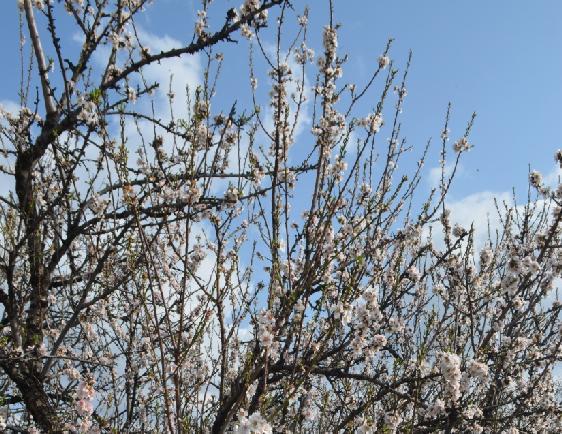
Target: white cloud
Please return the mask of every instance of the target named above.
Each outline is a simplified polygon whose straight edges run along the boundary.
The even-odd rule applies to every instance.
[[[169,101],[167,95],[170,89],[176,96],[173,101],[172,106],[175,116],[186,117],[188,113],[186,99],[186,88],[189,88],[189,94],[192,101],[196,89],[202,82],[202,71],[199,54],[195,54],[166,59],[143,68],[143,76],[149,84],[156,82],[160,83],[160,88],[156,91],[155,108],[157,116],[169,117]],[[151,54],[169,50],[183,46],[181,42],[169,36],[160,37],[145,31],[139,31],[139,38],[142,44],[150,49]]]
[[[549,173],[544,176],[544,184],[551,187],[557,187],[557,186],[562,178],[562,168],[558,167],[554,169]]]
[[[165,125],[169,123],[172,118],[170,107],[173,111],[174,118],[188,119],[189,109],[187,101],[187,95],[193,101],[196,88],[202,83],[202,70],[199,55],[195,54],[167,59],[145,66],[142,71],[142,78],[148,86],[159,82],[159,88],[157,88],[152,97],[143,96],[130,108],[150,116],[154,108],[154,117],[159,120]],[[169,36],[159,36],[142,30],[138,31],[140,42],[153,53],[169,50],[183,46],[181,42]],[[138,127],[133,122],[129,122],[126,127],[127,137],[133,138],[141,134],[147,139],[152,137],[154,133],[153,124],[149,121],[142,120],[138,122]],[[163,137],[165,147],[169,150],[174,141],[172,135],[163,130],[157,128],[157,133]],[[171,103],[168,95],[171,91],[175,96]]]
[[[474,244],[477,249],[483,247],[490,235],[494,241],[496,230],[501,231],[501,220],[497,210],[503,213],[505,206],[512,207],[513,203],[511,194],[507,192],[496,192],[484,191],[469,195],[459,200],[447,202],[446,207],[450,212],[450,218],[451,224],[458,224],[468,230],[473,225],[475,230],[474,239]],[[433,242],[439,248],[443,248],[443,237],[440,223],[436,223],[433,227]],[[424,233],[427,237],[428,232]]]
[[[173,111],[175,118],[187,119],[189,112],[186,89],[189,89],[189,97],[193,102],[195,91],[202,83],[202,68],[199,54],[194,54],[166,59],[148,65],[142,68],[142,76],[134,73],[129,79],[130,86],[134,87],[138,84],[142,90],[145,86],[150,86],[156,83],[160,85],[151,96],[143,95],[136,103],[132,104],[129,109],[151,116],[154,109],[154,117],[159,120],[165,125],[169,123],[171,119],[170,107]],[[137,33],[140,43],[152,53],[158,53],[185,46],[182,42],[167,35],[159,36],[142,29],[137,29]],[[154,131],[152,122],[140,119],[137,126],[130,120],[126,125],[126,135],[130,140],[128,149],[135,151],[132,147],[139,144],[140,140],[135,140],[140,134],[146,139],[152,138]],[[104,46],[98,48],[94,55],[94,59],[100,68],[106,68],[110,51],[109,47]],[[157,127],[157,133],[163,137],[165,148],[170,147],[173,142],[173,136]],[[79,43],[83,43],[83,37],[75,34],[72,38]],[[175,96],[171,104],[168,95],[171,91]],[[118,120],[115,116],[113,126],[118,127]],[[136,159],[132,159],[130,163],[134,163]]]
[[[13,115],[17,115],[19,112],[21,108],[20,104],[15,102],[15,101],[4,99],[5,100],[0,100],[0,112],[3,111],[7,112]]]
[[[504,202],[507,206],[512,206],[512,196],[507,192],[501,192],[497,193],[485,191],[472,194],[460,200],[448,203],[446,206],[451,212],[451,220],[466,228],[473,224],[477,231],[487,232],[489,223],[491,229],[498,228],[500,221],[496,205],[497,203],[501,211]]]
[[[429,170],[428,181],[430,188],[438,188],[441,182],[442,169],[440,165]],[[446,164],[444,169],[445,182],[450,175],[451,175],[455,166],[453,162],[449,162],[451,163]],[[457,167],[457,176],[462,170],[462,166],[459,164]]]

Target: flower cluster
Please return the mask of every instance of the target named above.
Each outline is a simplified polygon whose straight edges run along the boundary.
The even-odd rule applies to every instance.
[[[259,412],[252,413],[248,418],[244,412],[240,412],[237,423],[235,425],[233,431],[234,434],[272,434],[272,427]]]
[[[98,195],[94,194],[90,198],[87,203],[87,207],[95,214],[99,216],[104,212],[107,207],[108,203],[106,200],[101,199]]]
[[[260,344],[270,358],[274,359],[278,358],[279,342],[275,340],[275,319],[272,312],[269,310],[263,310],[258,317],[258,335]]]
[[[354,314],[354,319],[355,333],[352,340],[351,345],[354,357],[359,357],[365,355],[367,359],[373,361],[378,351],[387,344],[387,340],[385,336],[381,334],[376,334],[375,331],[380,328],[383,316],[380,310],[375,289],[369,288],[362,293],[362,301],[355,306]]]
[[[336,304],[336,305],[332,307],[333,314],[335,319],[340,321],[344,326],[348,324],[351,320],[352,316],[352,307],[348,304],[341,301]]]
[[[460,381],[462,376],[460,368],[461,362],[460,358],[457,354],[446,352],[440,353],[438,358],[440,371],[443,376],[445,396],[454,403],[460,398]]]
[[[462,152],[467,151],[472,147],[469,143],[467,138],[465,137],[461,137],[458,141],[454,143],[453,148],[455,152],[460,153]]]
[[[325,26],[323,34],[323,44],[326,52],[335,54],[338,46],[338,42],[337,33],[334,28],[330,26]]]
[[[95,395],[95,391],[93,386],[93,382],[91,380],[87,381],[81,381],[78,386],[77,393],[78,402],[76,403],[78,412],[82,416],[86,416],[90,415],[93,411],[93,406],[92,401]]]
[[[431,419],[440,417],[444,414],[446,410],[444,401],[440,399],[436,399],[427,409],[425,413],[425,417]]]
[[[381,114],[375,113],[376,114],[371,114],[365,118],[363,118],[360,122],[362,126],[366,127],[369,133],[372,134],[378,133],[383,123],[383,118]]]
[[[315,54],[313,49],[307,47],[305,43],[303,42],[298,50],[295,51],[295,61],[300,64],[305,64],[308,62],[312,62]]]
[[[390,63],[390,59],[389,57],[385,55],[381,55],[378,59],[378,64],[379,68],[383,69],[387,67]]]
[[[240,193],[239,189],[231,185],[227,190],[225,194],[225,198],[229,203],[234,204],[238,201],[241,193]]]
[[[99,122],[97,105],[90,98],[86,98],[83,96],[81,96],[78,102],[79,108],[79,112],[77,116],[78,120],[83,122],[91,127],[95,127]]]
[[[209,134],[210,136],[209,130],[204,123],[201,123],[197,126],[193,143],[195,150],[203,150],[207,148],[209,143]]]
[[[207,32],[206,34],[208,24],[207,19],[207,14],[205,10],[199,10],[197,13],[198,18],[195,27],[195,32],[199,38],[204,39],[207,37]]]
[[[529,175],[529,179],[530,183],[534,188],[539,189],[541,188],[543,180],[542,175],[540,172],[533,170]]]
[[[267,8],[257,13],[256,12],[261,8],[260,0],[245,0],[243,4],[240,8],[241,15],[246,16],[254,14],[253,21],[256,27],[266,25],[267,22],[268,12]]]
[[[469,375],[478,379],[484,381],[488,379],[488,374],[489,370],[487,365],[481,362],[474,360],[470,360],[467,365],[467,371]]]

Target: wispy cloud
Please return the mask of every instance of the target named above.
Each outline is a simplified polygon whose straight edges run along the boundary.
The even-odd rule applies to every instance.
[[[495,233],[502,229],[501,214],[506,208],[513,205],[512,195],[508,192],[498,192],[484,191],[471,194],[461,199],[447,202],[446,207],[450,212],[450,220],[453,225],[457,224],[467,229],[474,227],[474,244],[477,249],[482,248],[485,244],[489,236],[495,239]],[[442,227],[440,223],[436,223],[432,229],[432,241],[439,248],[443,248],[444,244],[442,232]],[[429,231],[426,231],[425,236],[429,236]]]
[[[430,188],[435,188],[439,187],[441,181],[442,169],[439,165],[430,169],[427,179],[429,184]],[[444,170],[444,174],[445,178],[449,177],[452,173],[455,167],[453,162],[452,162],[445,165]],[[457,167],[457,175],[463,171],[463,167],[459,164]]]

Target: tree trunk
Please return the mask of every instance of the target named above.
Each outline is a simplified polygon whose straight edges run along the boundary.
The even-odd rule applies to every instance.
[[[62,433],[63,431],[57,416],[55,407],[49,402],[49,398],[43,389],[43,385],[39,374],[22,363],[13,363],[7,364],[3,363],[1,366],[18,388],[21,394],[27,410],[32,416],[38,427],[46,433]]]

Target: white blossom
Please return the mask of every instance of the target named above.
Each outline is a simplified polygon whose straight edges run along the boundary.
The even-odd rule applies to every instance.
[[[378,62],[379,68],[383,69],[387,67],[390,63],[390,59],[389,57],[385,55],[381,55],[380,57],[379,55]]]
[[[460,398],[460,383],[461,377],[460,362],[460,357],[454,353],[442,352],[438,356],[440,371],[443,377],[445,396],[452,401],[455,402]]]
[[[455,152],[459,153],[464,151],[468,151],[472,146],[469,143],[466,137],[462,137],[454,144],[453,148]]]

